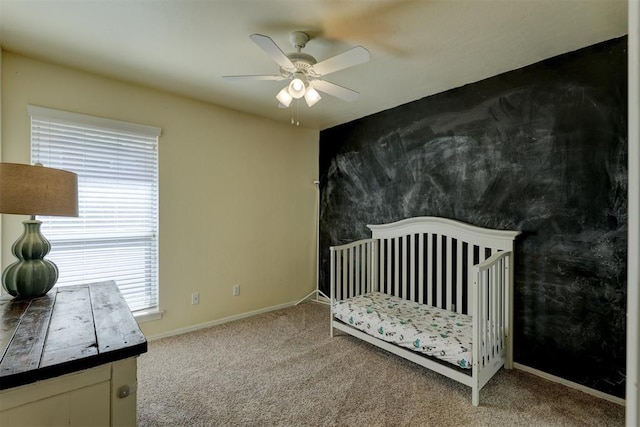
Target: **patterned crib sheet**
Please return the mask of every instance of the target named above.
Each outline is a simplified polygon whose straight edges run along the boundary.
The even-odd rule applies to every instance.
[[[334,317],[347,324],[378,338],[448,362],[465,369],[470,369],[472,365],[472,317],[425,305],[377,292],[373,292],[333,303],[333,313]]]

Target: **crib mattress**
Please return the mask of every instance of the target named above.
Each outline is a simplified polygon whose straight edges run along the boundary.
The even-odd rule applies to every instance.
[[[425,305],[377,292],[373,292],[333,303],[333,316],[339,320],[368,334],[403,347],[443,360],[464,369],[470,369],[472,365],[472,317],[438,308]]]

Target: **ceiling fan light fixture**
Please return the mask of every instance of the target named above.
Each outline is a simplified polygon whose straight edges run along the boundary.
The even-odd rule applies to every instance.
[[[310,87],[306,90],[306,91],[304,95],[306,103],[307,103],[308,107],[311,107],[317,103],[321,98],[320,94],[314,88]]]
[[[318,91],[346,101],[354,101],[359,96],[358,92],[322,79],[323,76],[366,62],[371,58],[368,50],[361,46],[357,46],[319,62],[311,55],[301,51],[313,35],[300,31],[291,32],[290,40],[296,52],[286,53],[268,36],[256,33],[251,35],[250,39],[279,65],[279,75],[247,75],[223,76],[223,78],[236,81],[241,80],[290,80],[289,84],[280,91],[276,96],[279,108],[288,108],[295,99],[305,98],[306,104],[310,107],[316,104],[321,98]]]
[[[284,88],[276,95],[276,99],[284,106],[288,108],[291,103],[293,98],[289,93],[288,88],[288,86]]]
[[[295,77],[291,82],[288,87],[288,91],[291,96],[296,99],[299,99],[304,96],[306,90],[304,81],[299,78]]]

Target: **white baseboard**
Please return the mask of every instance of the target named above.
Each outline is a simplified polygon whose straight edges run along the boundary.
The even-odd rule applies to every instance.
[[[621,398],[611,395],[602,392],[585,386],[559,377],[547,373],[524,365],[518,363],[514,363],[514,368],[527,372],[553,382],[561,384],[570,388],[576,389],[588,394],[620,405],[625,406],[625,400]]]
[[[146,337],[148,341],[151,341],[159,339],[182,334],[218,325],[268,312],[290,307],[296,304],[294,300],[293,302],[289,302],[248,312],[219,319],[182,328],[159,334],[148,336]]]
[[[321,296],[320,295],[317,299],[317,302],[320,302],[329,305],[331,304],[331,300],[328,298]]]

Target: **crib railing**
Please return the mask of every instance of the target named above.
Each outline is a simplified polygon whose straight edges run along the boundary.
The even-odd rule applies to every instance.
[[[510,304],[512,298],[513,286],[510,274],[513,260],[511,251],[502,251],[495,254],[473,267],[474,280],[472,294],[475,309],[473,315],[473,334],[474,338],[473,355],[474,362],[484,367],[495,363],[501,365],[503,361],[509,370],[512,359],[512,308]]]
[[[373,239],[365,239],[343,245],[330,247],[330,280],[331,284],[330,295],[331,300],[341,300],[359,295],[376,290],[375,265],[376,256],[374,252],[377,249]]]

